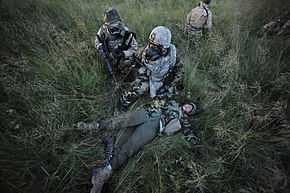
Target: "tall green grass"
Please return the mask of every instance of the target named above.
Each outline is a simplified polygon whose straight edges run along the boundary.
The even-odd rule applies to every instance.
[[[0,185],[3,192],[89,192],[91,169],[100,165],[104,155],[103,139],[113,133],[120,139],[126,135],[126,131],[106,131],[83,133],[76,129],[75,124],[79,121],[88,122],[107,118],[113,116],[117,105],[117,96],[104,63],[93,47],[94,37],[102,21],[102,13],[109,5],[117,8],[126,24],[136,32],[139,46],[146,44],[149,32],[157,25],[169,26],[173,34],[173,41],[185,65],[185,91],[179,101],[194,100],[199,106],[198,113],[191,121],[199,139],[198,145],[192,146],[183,139],[181,133],[168,137],[155,139],[116,172],[105,189],[109,192],[275,192],[289,192],[289,94],[290,86],[288,62],[289,39],[283,37],[263,38],[259,39],[255,34],[258,29],[285,10],[290,7],[286,0],[278,4],[266,0],[256,1],[212,1],[210,8],[213,13],[214,26],[203,38],[196,42],[187,39],[179,27],[191,9],[197,5],[191,1],[139,1],[135,0],[115,1],[66,0],[62,1],[3,1],[1,8],[1,86]],[[146,98],[138,101],[138,105],[150,99]]]

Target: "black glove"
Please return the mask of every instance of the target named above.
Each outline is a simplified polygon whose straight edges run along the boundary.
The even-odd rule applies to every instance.
[[[119,64],[117,68],[120,70],[121,70],[121,72],[125,70],[125,69],[129,66],[123,63],[121,64]]]
[[[198,139],[196,135],[192,133],[188,133],[190,134],[186,134],[184,137],[184,139],[194,145],[196,145],[198,143]]]
[[[120,59],[124,58],[125,56],[124,52],[123,51],[115,50],[112,54],[115,58]]]
[[[101,43],[97,48],[100,52],[104,52],[104,47]]]

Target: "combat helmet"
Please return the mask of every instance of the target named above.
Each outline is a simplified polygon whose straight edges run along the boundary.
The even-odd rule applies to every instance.
[[[145,55],[147,59],[154,61],[156,60],[167,53],[169,49],[171,41],[171,33],[169,29],[167,27],[163,26],[158,26],[152,30],[149,36],[149,45],[147,46],[145,51],[146,55]]]
[[[119,14],[116,9],[115,9],[111,7],[110,7],[106,9],[104,13],[104,23],[105,25],[109,25],[113,23],[120,22],[121,22],[121,18]]]
[[[209,5],[211,1],[212,0],[201,0],[202,3]]]
[[[162,46],[164,48],[169,48],[171,41],[171,36],[172,38],[171,32],[167,27],[163,26],[156,26],[151,32],[149,36],[149,42],[153,44],[158,46]]]
[[[104,19],[105,29],[112,35],[119,35],[124,36],[125,32],[123,23],[122,22],[119,14],[116,9],[110,7],[106,9],[104,13]]]

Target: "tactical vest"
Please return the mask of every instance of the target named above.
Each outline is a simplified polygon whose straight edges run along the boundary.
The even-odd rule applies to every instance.
[[[124,34],[119,36],[114,36],[106,32],[106,31],[102,25],[102,27],[101,32],[102,30],[102,35],[101,39],[105,40],[105,45],[109,52],[112,52],[116,50],[117,49],[123,50],[127,50],[130,47],[132,40],[133,37],[136,38],[136,34],[132,31],[128,29],[129,28],[124,25],[123,26]],[[131,35],[131,38],[128,43],[126,43],[128,39]]]
[[[209,14],[207,9],[206,6],[198,6],[200,7],[196,7],[188,16],[188,23],[190,26],[200,30],[203,30],[206,23],[208,19]]]
[[[108,35],[107,40],[108,48],[109,52],[112,52],[118,48],[122,46],[123,41],[123,37],[114,36],[110,35]]]
[[[175,64],[176,62],[176,49],[174,45],[170,44],[169,51],[169,53],[165,56],[160,57],[159,59],[155,61],[151,61],[147,60],[145,56],[146,52],[143,52],[142,57],[142,62],[149,71],[149,81],[150,91],[150,95],[153,99],[157,94],[156,91],[163,86],[163,80],[165,76]]]

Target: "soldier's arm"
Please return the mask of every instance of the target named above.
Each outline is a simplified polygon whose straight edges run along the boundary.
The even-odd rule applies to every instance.
[[[142,46],[144,47],[139,48],[135,54],[134,53],[135,64],[137,68],[139,68],[143,67],[142,60],[142,56],[144,51],[146,47],[147,46]],[[138,72],[141,74],[144,74],[142,73]]]
[[[206,24],[204,28],[207,29],[211,28],[212,26],[212,13],[209,9],[208,12],[209,12],[208,15],[209,13]]]
[[[102,35],[103,31],[102,33],[102,27],[98,30],[97,35],[95,38],[95,45],[94,43],[95,48],[99,49],[100,45],[102,45],[101,41],[100,43],[100,38],[103,42],[104,41],[103,38],[103,33]]]
[[[182,61],[180,57],[178,55],[176,58],[176,63],[173,70],[174,70],[175,76],[173,82],[174,83],[180,83],[182,81],[184,73],[184,66]]]
[[[194,130],[192,126],[185,117],[184,119],[180,119],[181,124],[182,126],[182,130],[184,135],[184,139],[185,139],[189,142],[193,144],[197,144],[198,140],[198,139]]]
[[[128,45],[131,41],[131,43],[128,48],[128,49],[123,51],[125,55],[125,58],[128,58],[133,56],[133,54],[137,52],[138,48],[138,44],[133,34],[130,34],[129,38],[127,39],[125,43],[127,44],[128,42]]]
[[[196,20],[197,14],[197,9],[199,8],[195,8],[191,10],[191,11],[187,16],[187,24],[191,25],[192,26]]]
[[[187,118],[188,117],[182,117],[184,118],[180,118],[180,122],[182,126],[183,133],[186,133],[191,130],[192,127]]]

